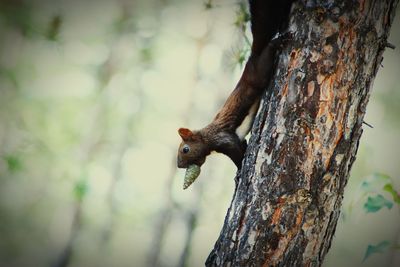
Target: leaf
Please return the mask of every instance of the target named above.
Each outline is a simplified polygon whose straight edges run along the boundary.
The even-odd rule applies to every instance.
[[[8,170],[13,173],[17,171],[22,169],[22,163],[20,159],[17,156],[13,155],[7,155],[9,156],[5,156],[4,159],[6,162]]]
[[[204,1],[203,6],[204,4],[205,9],[208,10],[213,8],[213,4],[212,0],[206,0],[208,1]]]
[[[50,22],[48,28],[46,35],[47,39],[51,40],[49,41],[53,41],[57,40],[58,36],[59,36],[60,30],[62,23],[62,19],[60,15],[55,15],[57,16],[52,17]]]
[[[400,194],[394,189],[392,184],[386,184],[383,188],[383,190],[388,192],[392,195],[393,199],[394,202],[400,205]]]
[[[375,173],[371,175],[361,184],[361,190],[364,192],[374,192],[377,188],[381,188],[382,184],[386,184],[388,181],[389,180],[390,182],[390,176],[382,173]]]
[[[248,12],[245,4],[241,3],[239,3],[239,8],[236,13],[236,19],[234,23],[234,25],[240,28],[244,27],[247,22],[250,21],[250,16],[249,12]]]
[[[373,176],[375,179],[386,180],[390,180],[391,178],[388,174],[380,173],[374,173]]]
[[[367,213],[372,212],[376,212],[380,210],[381,208],[386,206],[389,209],[391,209],[393,205],[394,204],[390,201],[386,199],[380,194],[376,195],[378,196],[373,197],[369,197],[364,205],[364,209],[365,209]]]
[[[88,191],[89,188],[86,179],[82,179],[76,183],[74,189],[74,195],[77,201],[82,201]]]
[[[373,254],[378,253],[382,253],[390,247],[390,242],[386,240],[385,240],[376,245],[368,245],[363,261],[364,261],[370,256]]]

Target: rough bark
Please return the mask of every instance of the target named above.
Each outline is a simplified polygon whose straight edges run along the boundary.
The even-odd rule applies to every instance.
[[[306,1],[296,1],[292,8],[289,26],[294,38],[280,53],[274,77],[264,97],[264,103],[255,123],[242,170],[238,173],[236,189],[219,238],[206,263],[207,266],[320,266],[330,247],[339,216],[344,190],[357,150],[362,131],[363,120],[374,78],[380,66],[398,0],[320,1],[310,0]]]

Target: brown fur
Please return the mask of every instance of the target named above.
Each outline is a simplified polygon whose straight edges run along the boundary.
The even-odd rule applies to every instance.
[[[194,164],[201,166],[205,161],[206,156],[215,151],[229,156],[239,169],[240,168],[246,147],[246,140],[240,140],[235,132],[248,114],[253,104],[260,101],[261,95],[268,81],[268,75],[271,71],[273,60],[273,54],[275,50],[273,45],[268,45],[263,53],[259,58],[251,57],[247,63],[242,76],[238,84],[212,122],[201,130],[195,131],[191,131],[185,128],[180,128],[179,133],[182,139],[178,152],[178,167],[186,169],[189,165]],[[191,150],[187,153],[183,153],[183,146],[188,145]]]
[[[273,67],[274,56],[277,45],[281,40],[276,39],[271,41],[271,37],[280,25],[280,21],[274,21],[269,25],[267,20],[278,20],[280,15],[275,12],[278,8],[287,9],[290,7],[290,1],[283,1],[285,4],[279,4],[274,1],[256,0],[250,0],[250,6],[253,38],[252,51],[243,73],[237,85],[226,101],[221,109],[210,124],[200,130],[194,131],[181,127],[178,131],[182,139],[178,152],[177,162],[178,168],[186,168],[193,163],[200,166],[204,163],[207,156],[213,151],[225,154],[232,160],[240,170],[241,164],[247,145],[245,139],[241,140],[236,133],[236,129],[240,126],[248,115],[254,104],[258,106],[263,92],[269,82]],[[254,119],[255,114],[251,114],[251,123]],[[185,146],[189,148],[189,151],[184,151]]]

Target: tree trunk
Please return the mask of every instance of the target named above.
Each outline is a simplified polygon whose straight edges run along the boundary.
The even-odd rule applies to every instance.
[[[398,0],[373,0],[345,1],[306,0],[294,2],[290,16],[289,30],[293,33],[293,39],[280,53],[274,77],[264,96],[264,103],[255,123],[242,169],[238,175],[236,189],[219,238],[206,263],[207,266],[320,266],[329,249],[339,216],[344,190],[357,150],[362,131],[363,119],[374,78],[380,65]]]

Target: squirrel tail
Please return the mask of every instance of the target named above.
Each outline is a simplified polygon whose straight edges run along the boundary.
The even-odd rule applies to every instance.
[[[251,21],[251,29],[253,37],[252,51],[252,55],[259,56],[270,41],[281,29],[286,28],[288,22],[287,20],[293,0],[282,0],[278,1],[268,0],[249,0],[250,5]]]

